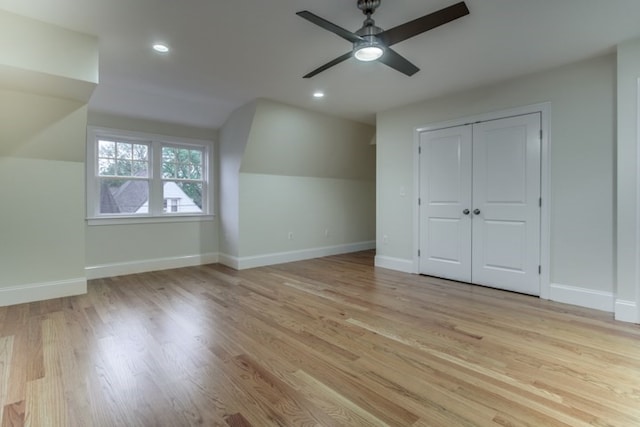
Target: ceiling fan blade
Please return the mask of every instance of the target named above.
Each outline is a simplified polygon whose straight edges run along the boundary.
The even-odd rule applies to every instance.
[[[365,40],[356,34],[347,30],[328,21],[306,10],[295,13],[299,16],[341,37],[353,43]]]
[[[464,2],[460,2],[456,4],[408,22],[385,31],[377,35],[378,39],[387,46],[390,46],[437,27],[469,14],[469,10]]]
[[[414,74],[419,71],[419,68],[400,55],[391,48],[386,48],[384,54],[377,60],[398,71],[403,73],[408,76],[412,76]]]
[[[310,78],[348,59],[352,56],[352,52],[349,52],[331,61],[303,76],[303,78]]]

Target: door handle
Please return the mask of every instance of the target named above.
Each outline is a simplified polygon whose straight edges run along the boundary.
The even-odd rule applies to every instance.
[[[474,209],[474,212],[473,210],[474,215],[478,215],[482,212],[478,209]]]
[[[464,215],[468,215],[470,214],[470,210],[468,209],[464,209],[463,212]]]

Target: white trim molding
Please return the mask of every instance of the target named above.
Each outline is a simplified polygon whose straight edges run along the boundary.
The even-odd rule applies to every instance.
[[[30,284],[19,286],[0,288],[0,306],[6,306],[71,296],[79,295],[87,293],[87,281],[85,277],[58,281]]]
[[[313,248],[294,251],[274,253],[253,256],[241,257],[235,257],[224,254],[219,254],[219,262],[222,264],[238,270],[242,270],[246,269],[297,261],[361,251],[375,249],[375,241],[361,242],[332,246]]]
[[[640,323],[639,309],[637,304],[635,301],[617,300],[615,302],[615,320],[626,322],[636,323]]]
[[[85,270],[88,280],[132,274],[195,266],[216,263],[220,260],[218,253],[207,253],[203,254],[143,260],[108,264],[92,266],[87,266]]]
[[[382,256],[376,255],[374,263],[375,267],[383,268],[397,271],[407,273],[414,273],[414,265],[413,260],[409,259],[405,259]]]
[[[549,299],[554,301],[612,313],[614,310],[614,302],[615,298],[612,292],[601,291],[573,286],[552,283],[550,286]]]
[[[219,263],[228,267],[232,268],[236,270],[239,270],[240,262],[240,258],[233,256],[221,253],[219,255]]]

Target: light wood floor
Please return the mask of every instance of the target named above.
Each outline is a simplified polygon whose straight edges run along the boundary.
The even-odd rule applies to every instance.
[[[640,426],[640,326],[614,322],[609,314],[548,302],[531,297],[374,268],[372,251],[239,272],[215,265],[91,281],[88,295],[0,308],[0,426],[257,426],[557,426]]]

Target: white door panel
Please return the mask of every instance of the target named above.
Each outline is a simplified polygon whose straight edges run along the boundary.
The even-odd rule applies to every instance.
[[[473,218],[472,282],[529,294],[539,295],[540,223],[540,114],[531,114],[476,124],[473,129],[473,208],[481,212]]]
[[[420,213],[419,217],[420,235],[420,273],[495,287],[539,296],[540,290],[538,269],[540,257],[540,113],[527,115],[420,133]]]
[[[420,168],[421,172],[420,195],[421,202],[420,217],[421,242],[420,273],[463,281],[471,281],[471,217],[462,213],[466,209],[471,209],[471,189],[469,183],[471,179],[471,126],[463,126],[454,128],[422,133],[420,138],[421,156]]]

